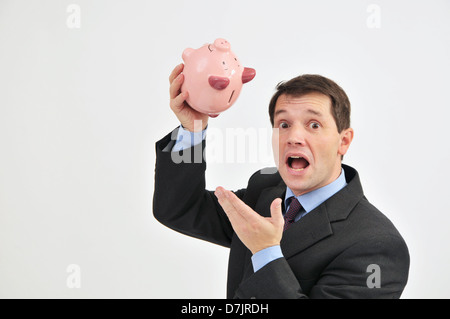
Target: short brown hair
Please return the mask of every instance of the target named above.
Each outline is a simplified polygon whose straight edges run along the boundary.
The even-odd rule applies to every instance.
[[[318,92],[330,97],[332,104],[332,114],[335,120],[337,127],[339,133],[350,127],[350,118],[351,108],[349,99],[343,89],[333,81],[320,75],[305,74],[294,78],[286,82],[280,82],[276,87],[276,91],[271,100],[269,106],[269,113],[272,126],[274,125],[274,115],[276,103],[279,97],[284,94],[297,97],[313,92]]]

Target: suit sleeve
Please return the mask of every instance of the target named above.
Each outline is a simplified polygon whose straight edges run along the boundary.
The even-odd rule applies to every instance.
[[[203,157],[205,142],[185,150],[177,152],[171,152],[171,148],[176,131],[174,131],[156,143],[155,186],[153,200],[153,214],[157,220],[166,226],[181,233],[227,247],[230,246],[233,233],[232,227],[225,213],[219,204],[213,192],[205,189],[205,177],[206,163]],[[246,190],[234,192],[241,198]]]
[[[359,242],[345,250],[323,269],[319,279],[306,295],[289,264],[285,258],[280,258],[269,263],[244,281],[236,292],[235,298],[244,299],[252,298],[259,299],[344,299],[399,298],[406,284],[409,265],[409,253],[403,239],[393,236],[380,236]]]
[[[237,290],[234,299],[304,299],[309,298],[303,292],[298,281],[285,258],[278,258],[265,266],[256,272],[243,282],[241,284]]]

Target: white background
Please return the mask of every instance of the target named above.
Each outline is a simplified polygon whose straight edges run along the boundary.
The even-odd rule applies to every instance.
[[[410,278],[402,298],[450,298],[448,181],[450,177],[450,152],[448,139],[450,71],[450,4],[448,0],[412,1],[366,1],[358,0],[286,1],[241,0],[215,1],[121,1],[117,0],[71,1],[36,1],[0,0],[0,298],[225,298],[228,249],[187,237],[167,229],[152,217],[152,200],[154,183],[155,143],[179,124],[169,108],[168,77],[174,66],[181,62],[181,52],[188,47],[196,48],[219,37],[226,38],[244,65],[255,68],[258,76],[245,86],[236,104],[209,124],[217,130],[270,128],[267,106],[277,83],[303,73],[318,73],[333,79],[345,89],[352,103],[352,125],[357,135],[344,162],[358,169],[367,198],[392,220],[406,240],[411,254]],[[207,186],[212,189],[219,185],[235,190],[246,186],[248,178],[256,169],[274,164],[264,159],[253,163],[235,161],[208,163]],[[67,268],[72,264],[79,265],[81,288],[69,288]],[[80,8],[81,28],[73,28],[67,9],[72,2]],[[380,9],[379,24],[373,24],[372,2]]]

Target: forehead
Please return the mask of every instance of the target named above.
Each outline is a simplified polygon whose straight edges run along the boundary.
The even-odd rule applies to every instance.
[[[295,96],[283,94],[278,98],[275,106],[274,117],[277,117],[277,115],[302,112],[315,113],[316,115],[327,116],[332,116],[331,111],[331,101],[330,97],[319,92],[312,92],[299,96]]]

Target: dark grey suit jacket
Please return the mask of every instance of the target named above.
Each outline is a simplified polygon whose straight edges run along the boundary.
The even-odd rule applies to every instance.
[[[191,163],[174,163],[171,151],[171,133],[156,144],[156,161],[153,209],[155,218],[163,224],[181,233],[231,248],[229,260],[227,292],[227,298],[399,298],[407,282],[409,267],[409,252],[404,240],[391,222],[364,197],[357,170],[343,164],[348,185],[290,227],[283,234],[281,246],[284,257],[273,261],[254,273],[251,261],[251,253],[236,236],[230,223],[212,191],[205,190],[206,162],[194,163],[194,148],[179,152],[176,157],[183,156],[186,160],[191,152]],[[284,199],[286,187],[279,174],[263,174],[259,171],[252,175],[245,189],[237,190],[235,194],[262,216],[270,216],[270,203],[277,197]],[[205,144],[198,146],[201,153]]]

